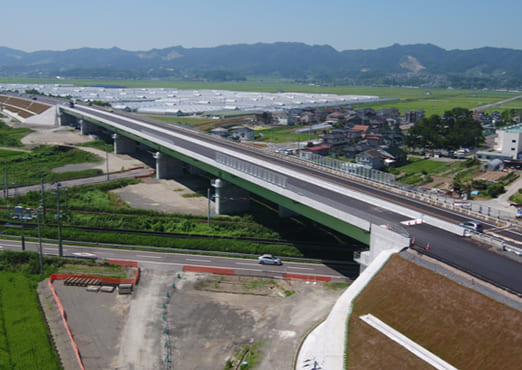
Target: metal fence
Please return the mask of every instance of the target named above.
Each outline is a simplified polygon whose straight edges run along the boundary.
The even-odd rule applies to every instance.
[[[399,193],[405,196],[423,201],[439,207],[443,207],[473,217],[479,217],[484,218],[491,222],[500,221],[515,222],[514,214],[489,206],[477,202],[457,200],[446,194],[416,186],[409,185],[398,182],[394,175],[381,171],[371,169],[357,164],[340,161],[329,157],[325,157],[312,153],[307,153],[299,152],[299,159],[312,164],[318,166],[360,178],[366,181],[382,185],[389,186],[392,191]]]
[[[287,177],[262,167],[240,159],[223,154],[218,152],[216,155],[216,161],[220,163],[249,175],[283,188],[287,188]]]
[[[299,159],[321,167],[325,167],[337,171],[358,177],[378,183],[392,186],[396,186],[396,176],[392,174],[367,167],[359,164],[342,161],[330,157],[326,157],[313,153],[308,153],[301,151],[299,153]]]

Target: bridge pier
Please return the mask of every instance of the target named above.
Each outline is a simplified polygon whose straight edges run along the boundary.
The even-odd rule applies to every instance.
[[[211,184],[215,189],[215,214],[230,214],[243,212],[248,210],[250,206],[249,195],[248,191],[233,185],[220,179],[212,180]]]
[[[100,132],[100,130],[98,126],[85,120],[80,118],[81,119],[77,119],[77,124],[80,128],[80,130],[81,134],[85,136],[93,134],[96,134]]]
[[[136,152],[136,142],[122,135],[115,133],[112,137],[114,141],[114,154],[131,154]]]
[[[153,154],[156,164],[156,179],[166,179],[179,178],[183,176],[183,162],[170,156],[160,152],[157,152]]]

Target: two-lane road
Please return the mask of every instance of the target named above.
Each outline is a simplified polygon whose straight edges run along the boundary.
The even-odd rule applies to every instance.
[[[137,261],[141,266],[164,265],[180,268],[185,265],[226,268],[240,271],[246,275],[273,277],[281,277],[284,273],[317,276],[328,276],[337,281],[344,281],[348,278],[342,274],[343,270],[348,276],[353,277],[355,272],[359,270],[359,266],[354,263],[337,264],[334,268],[322,263],[311,263],[284,261],[282,266],[262,265],[255,258],[238,258],[191,254],[183,254],[175,253],[166,249],[161,252],[148,251],[139,249],[120,249],[89,247],[69,245],[64,245],[64,255],[68,257],[74,257],[76,253],[88,253],[95,256],[99,259],[113,259]],[[21,242],[17,240],[0,240],[1,249],[21,250]],[[42,249],[45,256],[58,256],[58,248],[57,244],[43,243]],[[26,241],[26,249],[36,251],[39,247],[39,243],[32,241]]]

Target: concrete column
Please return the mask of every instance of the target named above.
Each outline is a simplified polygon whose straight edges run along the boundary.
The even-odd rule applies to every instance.
[[[112,137],[114,141],[114,154],[128,154],[135,153],[136,149],[136,142],[122,135],[114,133]]]
[[[182,161],[160,152],[157,152],[152,155],[156,161],[156,179],[166,179],[179,178],[183,176],[183,163]]]
[[[216,179],[210,183],[215,189],[215,214],[230,214],[243,212],[248,210],[250,205],[249,198],[249,192],[243,189],[226,182],[220,179]]]
[[[77,121],[80,128],[80,131],[81,135],[85,135],[84,136],[89,134],[88,129],[88,123],[84,122],[84,120],[82,119],[78,119]]]

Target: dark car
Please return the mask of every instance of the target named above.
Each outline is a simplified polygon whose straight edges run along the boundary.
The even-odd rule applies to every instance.
[[[282,265],[282,263],[279,257],[268,254],[266,254],[259,257],[258,258],[260,264],[265,264]]]

